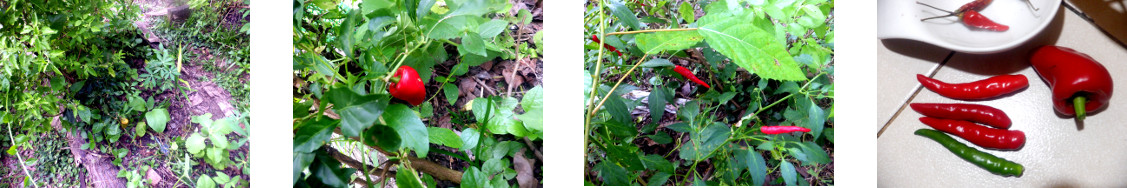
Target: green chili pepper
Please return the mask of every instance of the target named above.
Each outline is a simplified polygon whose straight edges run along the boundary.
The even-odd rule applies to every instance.
[[[1003,176],[1016,176],[1021,177],[1024,167],[1020,164],[983,152],[957,141],[950,136],[939,131],[928,129],[918,129],[914,134],[927,137],[938,142],[949,150],[965,160],[970,162],[995,174]]]

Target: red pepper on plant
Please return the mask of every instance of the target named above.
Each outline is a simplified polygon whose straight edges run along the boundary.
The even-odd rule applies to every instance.
[[[678,65],[674,65],[674,71],[686,78],[703,86],[707,88],[711,87],[706,83],[696,77],[691,71],[684,67]]]
[[[950,104],[928,103],[913,103],[909,106],[914,110],[925,116],[938,118],[969,121],[983,124],[1002,129],[1008,129],[1011,124],[1010,118],[1001,110],[989,106],[974,104]]]
[[[615,52],[620,56],[622,56],[622,53],[618,51],[615,47],[605,43],[603,43],[603,47],[611,51]],[[599,39],[596,35],[591,35],[591,38],[596,44],[601,43]]]
[[[1022,75],[1003,75],[991,77],[983,80],[967,83],[963,83],[953,84],[944,82],[921,75],[917,74],[918,81],[925,87],[943,96],[955,99],[968,100],[978,100],[996,97],[1014,92],[1024,88],[1028,86],[1028,81],[1026,77]]]
[[[1025,142],[1025,135],[1022,131],[1014,130],[1008,130],[991,128],[979,125],[971,122],[959,120],[943,119],[928,117],[921,117],[919,120],[923,123],[937,130],[949,133],[961,137],[974,144],[986,148],[1008,150],[1015,150],[1021,148]]]
[[[413,105],[418,105],[424,102],[426,95],[426,90],[422,81],[415,69],[406,65],[401,65],[396,71],[393,76],[391,81],[389,81],[388,90],[393,97],[406,101]]]
[[[810,129],[798,126],[762,126],[760,129],[761,132],[765,134],[780,134],[794,132],[807,132],[811,131]]]
[[[1078,120],[1082,121],[1088,112],[1092,112],[1108,105],[1113,91],[1113,82],[1109,72],[1104,66],[1087,55],[1069,48],[1056,46],[1044,46],[1035,50],[1031,58],[1031,63],[1034,69],[1052,90],[1052,101],[1056,111],[1065,115],[1075,115]]]

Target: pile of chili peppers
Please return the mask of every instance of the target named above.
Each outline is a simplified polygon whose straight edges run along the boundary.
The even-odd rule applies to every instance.
[[[983,148],[998,150],[1019,150],[1024,144],[1026,139],[1024,132],[1017,130],[1007,130],[1011,127],[1012,121],[1002,110],[988,106],[975,104],[968,104],[912,103],[911,108],[925,116],[919,119],[922,123],[931,127],[936,130],[924,129],[917,130],[915,134],[929,138],[938,142],[958,156],[992,173],[1004,176],[1021,176],[1024,167],[1017,163],[1003,159],[968,146],[952,138],[946,134],[955,135]],[[974,82],[953,84],[940,81],[921,75],[917,75],[918,81],[925,87],[945,97],[963,100],[977,100],[998,98],[1021,90],[1029,85],[1027,78],[1022,75],[1001,75]]]
[[[1020,164],[997,157],[968,146],[953,139],[946,134],[955,135],[983,148],[998,150],[1017,150],[1023,147],[1025,140],[1025,134],[1017,130],[1008,130],[1012,123],[1008,116],[1001,110],[989,106],[974,104],[956,104],[914,103],[910,107],[924,116],[918,120],[936,130],[923,129],[917,130],[915,134],[929,138],[938,142],[956,155],[993,173],[1004,176],[1021,176],[1023,168]],[[1076,115],[1076,120],[1082,122],[1086,115],[1107,106],[1113,90],[1112,79],[1108,70],[1101,64],[1089,56],[1069,48],[1056,46],[1043,46],[1034,51],[1031,58],[1031,65],[1041,78],[1048,84],[1052,91],[1052,102],[1055,110],[1062,115]],[[1028,80],[1023,75],[1003,75],[968,83],[951,84],[917,74],[917,78],[924,87],[946,97],[963,100],[977,100],[998,98],[1021,90],[1029,85]]]
[[[975,28],[993,31],[1008,31],[1009,26],[997,23],[991,20],[985,16],[979,13],[981,11],[993,1],[991,0],[975,0],[962,6],[954,12],[942,9],[926,4],[918,2],[917,3],[925,6],[949,13],[948,15],[938,16],[921,19],[923,21],[939,18],[954,16],[958,17],[964,24],[970,27]]]

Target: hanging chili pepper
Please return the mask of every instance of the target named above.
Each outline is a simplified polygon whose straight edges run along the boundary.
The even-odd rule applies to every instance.
[[[1056,46],[1044,46],[1036,49],[1031,58],[1031,63],[1034,69],[1040,76],[1052,89],[1052,101],[1056,111],[1065,115],[1075,115],[1078,120],[1083,121],[1086,113],[1095,111],[1107,105],[1113,91],[1113,82],[1109,72],[1104,66],[1087,55],[1069,48]]]
[[[929,138],[939,143],[957,156],[982,168],[994,174],[1005,176],[1021,176],[1023,172],[1024,167],[1020,164],[989,154],[968,146],[939,131],[927,129],[919,129],[913,133],[915,134]]]
[[[413,105],[418,105],[424,102],[426,95],[424,84],[415,69],[406,65],[402,65],[397,70],[393,76],[393,79],[399,79],[395,80],[389,81],[388,92],[394,97],[408,102]]]
[[[928,103],[913,103],[909,106],[914,110],[925,116],[938,118],[958,120],[964,120],[983,124],[1002,129],[1008,129],[1011,124],[1010,118],[1001,110],[989,106],[974,104],[950,104]]]
[[[967,83],[952,84],[929,78],[917,73],[917,80],[925,87],[943,96],[955,99],[968,100],[978,100],[996,97],[1017,91],[1028,86],[1028,81],[1026,77],[1022,75],[1003,75],[991,77],[983,80]]]
[[[610,45],[606,43],[603,43],[603,47],[609,50],[610,51],[616,52],[619,56],[622,56],[622,53],[618,51],[615,47]],[[591,35],[591,38],[596,44],[601,43],[599,39],[596,35]]]
[[[991,128],[983,126],[967,121],[935,118],[929,117],[920,117],[919,121],[937,130],[949,133],[961,137],[974,144],[985,148],[1005,150],[1016,150],[1025,144],[1025,135],[1022,131],[1014,130],[1008,130]]]
[[[807,132],[811,131],[810,129],[798,126],[762,126],[760,129],[761,132],[765,134],[780,134],[794,132]]]
[[[710,86],[701,80],[696,77],[691,71],[684,67],[678,65],[674,65],[674,71],[686,78],[698,84],[702,85],[707,88],[710,88]]]

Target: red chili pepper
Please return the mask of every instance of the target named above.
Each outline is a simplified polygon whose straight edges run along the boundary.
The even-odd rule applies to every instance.
[[[962,13],[960,17],[966,25],[976,28],[989,30],[994,31],[1006,31],[1010,28],[1005,25],[999,24],[982,15],[976,11],[972,10],[967,10],[966,12]]]
[[[1010,118],[1001,110],[989,106],[974,104],[949,104],[927,103],[914,103],[909,106],[914,110],[925,116],[938,118],[969,121],[983,124],[1002,129],[1008,129],[1011,124]]]
[[[974,10],[972,11],[980,11],[982,10],[992,2],[992,0],[976,0],[965,4],[956,11],[958,13]]]
[[[765,134],[780,134],[794,132],[808,132],[811,130],[810,129],[798,126],[762,126],[760,129],[761,132]]]
[[[698,84],[702,85],[707,88],[710,88],[710,86],[701,80],[696,77],[691,71],[684,67],[678,65],[674,65],[674,71],[686,78]]]
[[[603,43],[603,47],[611,51],[615,52],[620,56],[622,56],[622,53],[618,51],[615,47],[610,45],[606,43]],[[601,43],[599,39],[596,35],[591,35],[591,38],[596,44]]]
[[[1052,88],[1052,100],[1055,110],[1065,115],[1074,115],[1081,121],[1085,118],[1085,114],[1099,109],[1107,105],[1113,91],[1113,82],[1109,72],[1104,66],[1087,55],[1069,48],[1056,46],[1044,46],[1036,49],[1031,58],[1031,64],[1040,77]]]
[[[917,79],[923,86],[943,96],[955,99],[968,100],[977,100],[995,97],[1003,95],[1017,91],[1028,86],[1028,81],[1026,77],[1022,75],[1004,75],[996,76],[982,80],[968,83],[950,84],[918,74]]]
[[[388,92],[394,97],[408,102],[413,105],[418,105],[424,102],[426,95],[424,84],[415,69],[409,66],[403,65],[398,68],[393,77],[398,78],[398,81],[389,81]]]
[[[1025,142],[1025,135],[1022,131],[1014,130],[1009,130],[990,128],[966,121],[934,118],[928,117],[921,117],[919,120],[923,123],[937,130],[949,133],[960,137],[968,141],[984,148],[1007,150],[1013,150],[1021,148]]]

